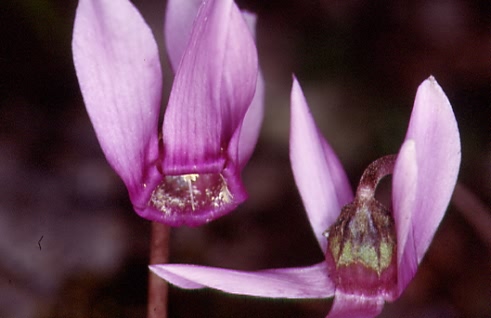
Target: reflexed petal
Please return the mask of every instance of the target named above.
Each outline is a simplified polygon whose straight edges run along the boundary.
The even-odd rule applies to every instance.
[[[324,253],[327,247],[327,240],[322,234],[337,218],[343,206],[352,200],[353,196],[347,177],[336,155],[317,129],[300,86],[294,77],[291,98],[291,122],[290,145],[290,156],[294,177],[315,235]]]
[[[416,157],[416,150],[414,140],[406,140],[403,144],[399,152],[394,169],[393,178],[393,189],[392,194],[393,210],[398,212],[394,214],[395,225],[396,224],[397,242],[398,285],[399,293],[403,291],[409,282],[414,276],[417,270],[419,262],[417,258],[417,254],[413,242],[413,230],[411,219],[415,204],[417,185],[418,169]]]
[[[308,267],[275,269],[265,270],[254,272],[245,272],[226,269],[208,267],[192,265],[178,264],[149,265],[149,268],[156,274],[162,278],[179,287],[187,289],[194,289],[208,287],[234,294],[273,298],[326,298],[331,297],[334,293],[334,287],[328,276],[325,262]]]
[[[73,37],[73,55],[75,67],[86,107],[101,146],[110,164],[123,180],[128,188],[133,201],[138,200],[142,189],[143,178],[148,172],[144,170],[150,162],[155,161],[158,155],[157,132],[161,93],[161,72],[158,51],[151,31],[138,12],[128,0],[80,0],[76,14]]]
[[[172,0],[167,3],[165,29],[166,43],[170,60],[174,70],[176,70],[191,34],[194,19],[195,19],[202,0],[179,1]],[[255,93],[253,100],[246,113],[243,124],[231,143],[230,150],[230,155],[233,159],[238,156],[239,167],[243,168],[251,156],[257,142],[263,117],[264,109],[264,80],[259,72]],[[243,17],[248,25],[252,35],[255,36],[256,16],[250,13],[242,12]],[[237,147],[237,137],[239,144]]]
[[[256,30],[257,18],[256,14],[245,11],[241,11],[243,17],[253,37],[256,39]]]
[[[237,133],[239,137],[238,146],[235,146],[236,141],[232,139],[229,152],[229,154],[233,159],[234,155],[233,151],[237,148],[237,161],[240,168],[243,168],[251,157],[256,145],[261,129],[264,112],[264,80],[260,71],[257,80],[255,94],[251,104],[248,109],[240,129]]]
[[[236,157],[240,168],[243,168],[250,158],[255,148],[259,136],[264,113],[264,78],[259,70],[257,80],[255,93],[252,102],[247,111],[242,124],[241,128],[237,131],[232,140],[229,149],[229,155],[232,159]],[[253,14],[243,12],[243,16],[249,27],[249,28],[255,38],[256,16]],[[238,139],[238,147],[237,144],[237,137]]]
[[[166,7],[166,14],[164,27],[165,41],[168,54],[173,70],[176,71],[189,40],[192,32],[193,22],[197,16],[198,10],[203,0],[168,0]]]
[[[384,300],[381,298],[347,294],[336,290],[332,307],[326,318],[369,318],[378,316],[382,310],[384,305]]]
[[[164,149],[163,169],[165,174],[191,173],[217,169],[216,163],[223,159],[224,152],[234,132],[238,129],[253,98],[257,77],[257,54],[253,39],[239,10],[232,0],[209,0],[201,6],[191,34],[191,39],[184,53],[183,58],[177,72],[164,119],[163,129]]]
[[[420,85],[417,92],[406,139],[414,141],[416,167],[408,161],[412,159],[403,158],[397,162],[393,177],[394,183],[393,194],[394,200],[399,206],[394,207],[394,213],[396,218],[396,226],[398,233],[402,229],[398,237],[403,244],[398,247],[403,250],[399,253],[400,270],[406,278],[399,283],[399,289],[404,288],[407,279],[412,279],[415,260],[418,264],[422,259],[447,208],[456,183],[461,157],[460,139],[456,120],[449,102],[443,91],[434,78],[430,77]],[[406,195],[412,196],[411,191],[415,191],[414,198],[402,198]],[[413,173],[417,173],[416,185],[407,184],[415,182]],[[399,238],[403,234],[409,236]],[[406,179],[407,174],[412,177]],[[407,153],[412,149],[406,149]]]

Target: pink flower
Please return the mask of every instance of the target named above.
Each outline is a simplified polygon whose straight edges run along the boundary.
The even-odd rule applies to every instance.
[[[175,226],[184,224],[194,226],[210,221],[231,211],[246,199],[247,195],[240,177],[241,171],[251,155],[258,137],[262,116],[262,81],[258,76],[258,61],[253,36],[242,14],[232,0],[183,1],[169,0],[165,31],[170,60],[175,72],[174,82],[165,113],[162,128],[158,128],[162,94],[162,78],[159,54],[152,32],[134,6],[127,0],[80,0],[76,14],[73,36],[73,58],[85,104],[102,149],[109,163],[125,183],[135,210],[141,217]]]
[[[335,154],[316,127],[298,82],[294,79],[291,97],[292,114],[291,119],[290,154],[295,179],[306,209],[312,228],[320,247],[326,256],[326,261],[308,267],[275,269],[252,272],[243,272],[225,269],[179,264],[150,265],[150,269],[159,276],[180,287],[190,289],[209,287],[230,293],[273,298],[325,298],[334,297],[334,303],[328,317],[374,317],[380,313],[385,301],[392,301],[399,297],[414,276],[423,257],[446,210],[456,182],[461,158],[459,134],[456,121],[449,101],[434,78],[430,77],[419,86],[406,137],[397,156],[383,157],[369,166],[363,176],[354,199],[345,173]],[[393,171],[392,194],[392,214],[372,197],[379,179]]]

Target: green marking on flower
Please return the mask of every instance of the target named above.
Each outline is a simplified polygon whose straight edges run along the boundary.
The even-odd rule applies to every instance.
[[[383,271],[389,267],[396,250],[396,240],[394,222],[391,214],[379,203],[373,199],[367,201],[363,200],[356,201],[344,207],[338,220],[329,231],[329,249],[332,254],[337,267],[359,264],[374,271],[380,276]]]
[[[393,265],[397,249],[395,223],[391,212],[374,198],[374,192],[380,180],[392,171],[396,156],[387,156],[376,161],[369,166],[363,175],[354,201],[343,208],[337,220],[327,232],[328,238],[328,250],[332,255],[336,269],[359,265],[376,273],[379,278],[384,271]]]

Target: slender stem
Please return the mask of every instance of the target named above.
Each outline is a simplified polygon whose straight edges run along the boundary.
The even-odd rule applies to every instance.
[[[151,272],[149,274],[148,295],[147,318],[167,318],[167,301],[168,287],[166,282]],[[150,264],[160,264],[168,262],[169,254],[169,238],[170,228],[167,226],[156,222],[152,222],[152,228],[150,248]]]

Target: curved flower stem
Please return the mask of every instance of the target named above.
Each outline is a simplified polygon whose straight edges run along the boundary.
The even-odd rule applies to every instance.
[[[356,196],[359,198],[371,198],[374,196],[376,188],[379,183],[381,179],[388,175],[393,173],[395,162],[398,155],[388,155],[378,159],[370,164],[366,169],[363,174],[356,192]]]
[[[460,182],[457,182],[452,198],[452,202],[460,213],[474,229],[477,234],[488,247],[491,248],[491,232],[488,230],[491,229],[491,211],[473,192]]]
[[[148,291],[148,295],[147,318],[167,318],[167,302],[168,286],[165,281],[153,273],[149,273]],[[163,264],[168,262],[169,254],[169,238],[170,230],[169,226],[156,222],[152,222],[152,228],[150,248],[150,264]]]

